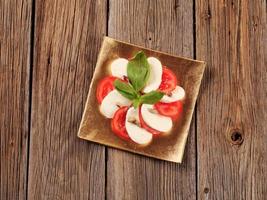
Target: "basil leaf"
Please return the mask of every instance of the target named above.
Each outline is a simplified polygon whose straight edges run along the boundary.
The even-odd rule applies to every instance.
[[[150,67],[147,61],[146,55],[145,55],[143,51],[141,51],[137,53],[133,59],[128,62],[127,69],[127,75],[134,89],[138,92],[144,87],[149,77],[150,73]]]
[[[154,104],[158,102],[164,95],[164,93],[157,91],[152,91],[148,93],[143,95],[142,97],[141,95],[140,101],[143,103],[150,104]]]
[[[117,80],[114,81],[114,85],[116,89],[120,94],[129,99],[132,100],[136,99],[138,96],[136,92],[133,87],[129,84],[117,79]]]

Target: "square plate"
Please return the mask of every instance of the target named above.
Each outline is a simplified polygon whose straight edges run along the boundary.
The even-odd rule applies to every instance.
[[[205,66],[204,62],[171,55],[162,52],[156,51],[116,40],[105,36],[98,58],[94,74],[91,83],[89,92],[82,119],[78,133],[78,137],[83,139],[128,151],[168,161],[181,163],[192,117],[194,108]],[[172,70],[176,75],[180,86],[182,86],[186,93],[186,97],[184,101],[183,113],[182,117],[178,122],[174,122],[174,125],[170,135],[157,138],[154,138],[151,144],[145,147],[140,147],[139,145],[123,140],[114,134],[111,129],[111,120],[106,118],[100,114],[98,103],[96,97],[96,90],[98,82],[104,77],[110,74],[109,66],[112,61],[118,57],[127,58],[131,57],[140,50],[144,51],[147,57],[151,56],[156,57],[161,61],[162,65],[166,66]]]

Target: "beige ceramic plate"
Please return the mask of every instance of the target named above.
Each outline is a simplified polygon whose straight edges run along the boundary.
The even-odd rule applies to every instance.
[[[181,163],[192,117],[193,112],[199,89],[205,66],[205,62],[175,56],[145,48],[131,44],[115,40],[105,36],[98,58],[88,97],[79,130],[78,135],[80,138],[109,146],[152,157],[164,160]],[[147,57],[151,56],[156,57],[160,60],[162,64],[170,68],[176,75],[180,86],[182,86],[186,93],[186,97],[184,104],[182,119],[175,123],[170,135],[157,138],[154,138],[151,144],[145,147],[141,147],[136,144],[122,140],[111,131],[111,120],[106,118],[100,114],[98,104],[96,97],[96,88],[98,83],[101,79],[109,74],[109,65],[116,57],[128,58],[132,57],[137,52],[141,50],[144,51]]]

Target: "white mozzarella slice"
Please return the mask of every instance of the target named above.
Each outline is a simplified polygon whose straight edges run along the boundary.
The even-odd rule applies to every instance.
[[[128,134],[131,139],[136,143],[142,145],[146,145],[150,143],[152,141],[153,135],[145,129],[141,128],[139,125],[140,123],[138,115],[138,110],[137,110],[132,107],[128,109],[126,116],[125,126]]]
[[[149,57],[147,60],[149,64],[151,69],[150,72],[150,76],[146,85],[143,90],[144,93],[147,93],[158,89],[161,83],[162,77],[162,65],[160,61],[157,58],[153,57]]]
[[[169,117],[164,116],[157,113],[157,112],[153,107],[153,105],[145,104],[143,104],[141,108],[141,113],[142,117],[146,124],[152,128],[161,132],[168,132],[171,130],[172,126],[172,119]]]
[[[113,118],[113,117],[115,113],[119,108],[123,106],[127,106],[131,105],[131,101],[121,95],[117,90],[113,90],[106,96],[105,97],[102,102],[100,106],[100,111],[105,117],[109,118]]]
[[[115,60],[111,63],[111,70],[112,76],[114,76],[122,79],[125,76],[127,76],[127,68],[128,60],[124,58],[119,58]]]
[[[179,86],[175,86],[177,87],[172,91],[170,95],[164,95],[160,101],[162,102],[169,103],[177,101],[184,99],[185,95],[185,92],[183,88]]]

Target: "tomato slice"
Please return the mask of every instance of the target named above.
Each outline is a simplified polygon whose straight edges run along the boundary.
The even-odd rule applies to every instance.
[[[158,135],[162,133],[152,128],[146,124],[142,117],[141,112],[141,106],[139,109],[139,118],[141,127],[145,129],[154,135]]]
[[[155,109],[159,112],[159,114],[170,117],[175,121],[176,120],[181,116],[183,109],[183,103],[180,101],[175,101],[177,102],[167,103],[159,102],[154,105]]]
[[[111,121],[111,126],[112,130],[115,134],[121,138],[126,140],[130,140],[130,139],[127,133],[125,125],[126,115],[128,108],[129,107],[125,106],[123,107],[122,107],[116,111],[112,120]]]
[[[104,78],[99,82],[99,83],[97,87],[96,96],[99,104],[100,104],[106,95],[114,89],[114,87],[113,83],[117,78],[112,76],[108,76]]]
[[[159,90],[165,93],[169,93],[173,90],[174,90],[177,84],[177,80],[176,76],[172,70],[171,70],[165,66],[163,66],[162,81],[159,87]]]

